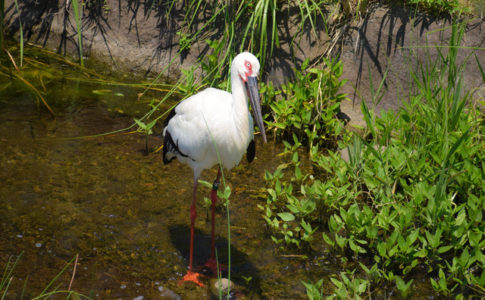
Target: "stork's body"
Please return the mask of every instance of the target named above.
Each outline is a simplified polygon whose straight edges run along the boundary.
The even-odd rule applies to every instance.
[[[248,162],[254,158],[253,121],[248,108],[248,96],[251,101],[256,122],[261,131],[265,143],[266,139],[262,118],[256,79],[259,73],[259,62],[252,54],[244,52],[234,58],[231,68],[231,74],[232,94],[215,88],[209,88],[190,97],[183,101],[175,107],[165,121],[163,158],[165,165],[176,158],[181,162],[191,166],[194,172],[194,178],[193,195],[191,209],[191,237],[189,271],[183,280],[192,281],[201,284],[192,268],[194,226],[196,215],[196,195],[198,178],[204,169],[210,168],[220,163],[225,169],[230,169],[239,163],[244,153],[247,152]],[[210,263],[214,263],[214,213],[216,198],[216,192],[221,173],[220,168],[211,194],[212,202],[212,247]]]

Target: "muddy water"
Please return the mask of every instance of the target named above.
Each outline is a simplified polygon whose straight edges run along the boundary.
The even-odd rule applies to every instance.
[[[79,255],[72,289],[97,299],[133,299],[142,295],[146,299],[168,299],[172,292],[184,299],[210,299],[209,289],[189,284],[177,285],[188,265],[189,241],[189,210],[192,182],[192,170],[176,162],[164,167],[160,153],[145,154],[145,137],[137,134],[71,139],[115,130],[131,125],[133,117],[124,113],[128,104],[122,101],[105,101],[106,97],[98,97],[89,91],[99,87],[88,86],[84,93],[78,84],[76,90],[76,101],[66,101],[72,97],[74,91],[60,87],[54,92],[65,97],[55,109],[58,117],[53,118],[36,104],[28,94],[17,93],[0,105],[0,266],[3,270],[9,257],[24,253],[15,269],[7,299],[18,299],[23,291],[24,299],[38,295],[72,258]],[[238,298],[258,299],[305,298],[306,292],[300,280],[315,281],[331,273],[327,262],[320,257],[305,259],[299,256],[288,256],[278,250],[271,240],[257,205],[265,202],[264,170],[273,170],[280,162],[277,156],[281,149],[272,144],[262,145],[258,142],[256,160],[249,165],[244,159],[240,166],[225,174],[227,182],[232,188],[230,210],[231,232],[231,277],[239,286]],[[202,199],[211,192],[202,186],[199,190],[198,217],[196,224],[195,264],[203,264],[209,256],[210,230],[209,210]],[[225,208],[220,204],[217,213],[217,250],[221,263],[228,264],[227,217]],[[67,288],[74,272],[72,265],[52,285],[61,290]],[[157,148],[161,143],[161,137],[150,137],[149,148]],[[205,171],[202,179],[212,182],[215,170]]]

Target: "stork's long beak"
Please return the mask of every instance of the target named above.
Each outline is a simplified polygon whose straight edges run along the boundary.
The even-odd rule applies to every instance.
[[[246,86],[248,95],[250,99],[254,119],[261,132],[264,143],[267,142],[263,120],[262,116],[260,100],[259,93],[257,78],[256,76],[248,76],[248,80],[246,82]]]

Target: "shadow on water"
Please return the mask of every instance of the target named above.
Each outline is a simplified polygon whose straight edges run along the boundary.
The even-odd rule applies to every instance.
[[[261,294],[259,270],[251,262],[248,256],[243,252],[238,250],[235,246],[231,244],[231,280],[241,287],[247,284],[244,278],[250,277],[252,278],[244,293],[252,297],[256,297]],[[200,230],[194,229],[194,269],[199,269],[202,274],[204,274],[203,266],[210,257],[211,253],[210,247],[211,239],[210,233],[207,234]],[[170,237],[173,245],[181,253],[187,264],[189,260],[190,242],[190,227],[185,224],[180,224],[169,227]],[[218,262],[221,265],[222,275],[223,279],[228,277],[228,242],[226,238],[220,236],[216,237],[215,246],[217,254]]]

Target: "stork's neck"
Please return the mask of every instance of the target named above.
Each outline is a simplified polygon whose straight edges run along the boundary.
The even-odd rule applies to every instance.
[[[234,117],[238,127],[241,134],[249,134],[249,120],[248,97],[247,92],[242,81],[237,72],[232,71],[231,74],[232,98],[233,102],[234,113]]]
[[[237,74],[232,74],[231,79],[232,92],[233,104],[238,111],[243,110],[248,111],[247,92],[241,79]],[[240,105],[241,107],[238,106]]]

